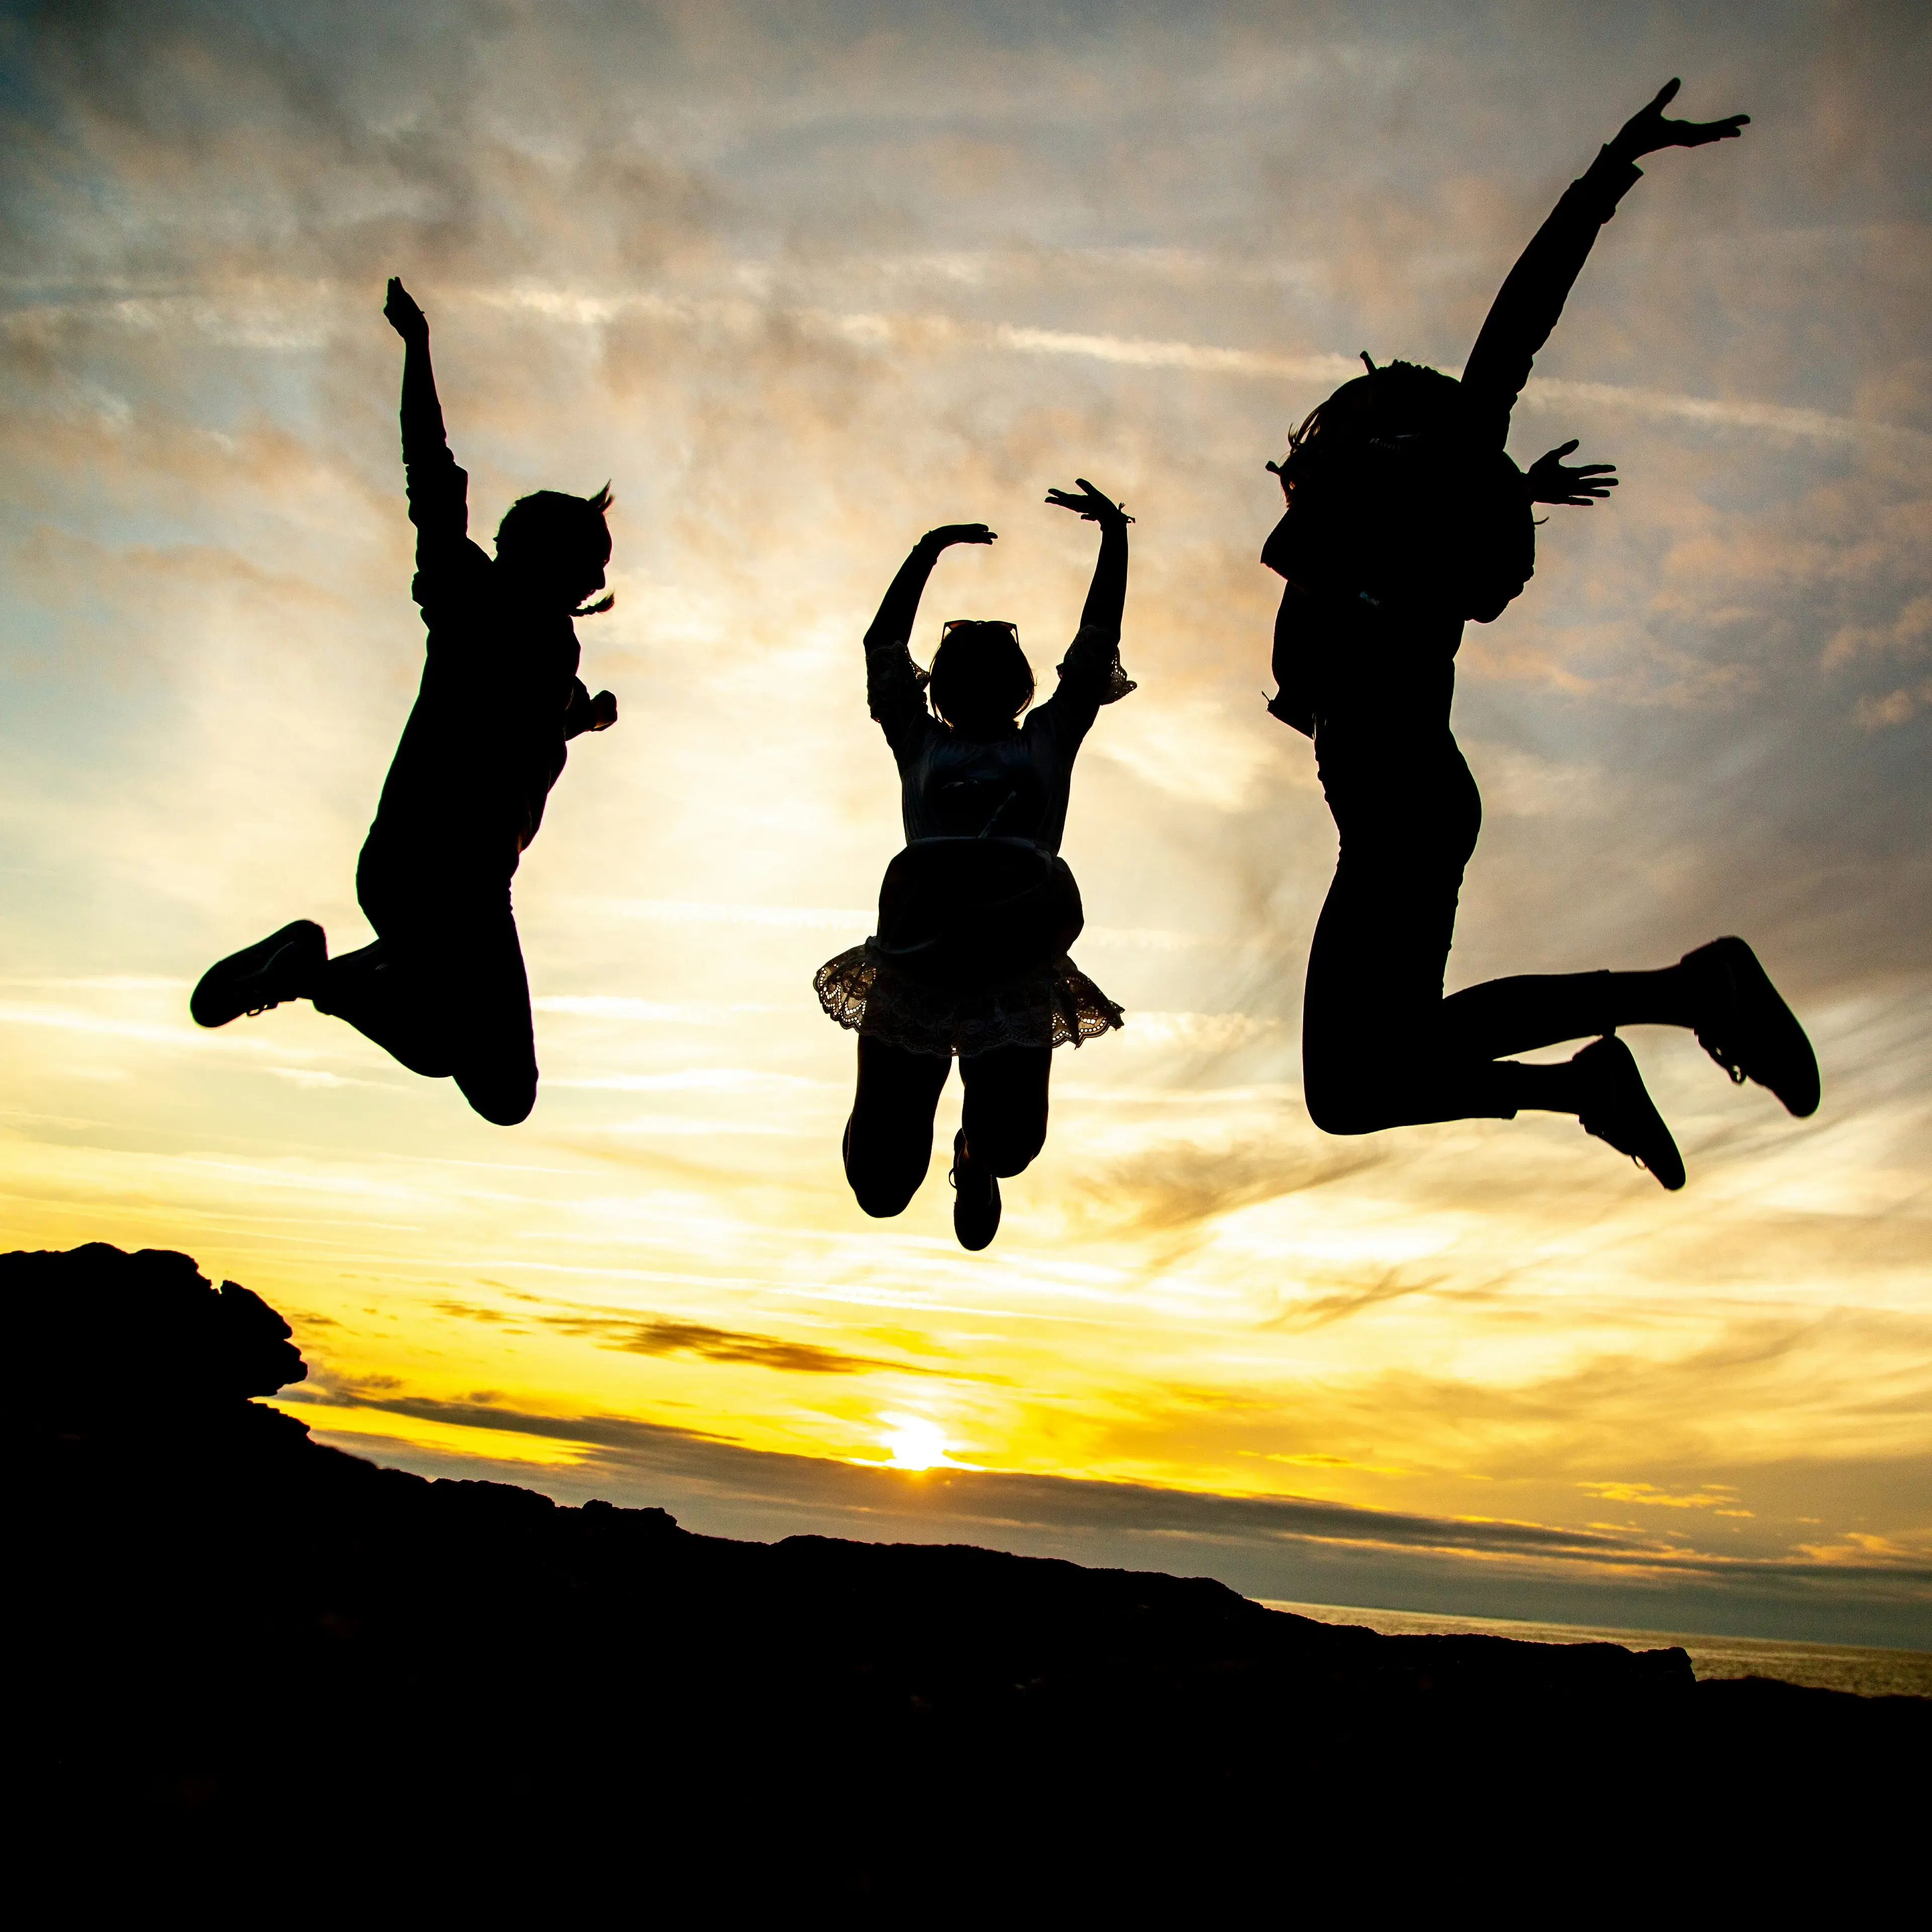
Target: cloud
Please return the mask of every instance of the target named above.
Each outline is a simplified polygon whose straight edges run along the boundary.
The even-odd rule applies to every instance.
[[[1525,389],[1522,400],[1532,408],[1549,410],[1588,404],[1669,420],[1832,442],[1869,444],[1921,458],[1932,452],[1932,434],[1900,425],[1832,416],[1820,411],[1760,402],[1700,398],[1602,383],[1533,377]]]
[[[485,304],[531,311],[580,327],[600,328],[628,316],[743,335],[766,329],[776,315],[799,330],[863,349],[929,355],[974,348],[988,352],[1081,358],[1131,368],[1162,369],[1287,382],[1329,390],[1360,374],[1359,358],[1336,352],[1288,356],[1207,344],[1068,332],[1007,324],[976,325],[946,314],[842,311],[814,308],[781,308],[739,297],[681,302],[652,294],[614,294],[527,286],[476,296]],[[1921,457],[1932,452],[1932,434],[1908,427],[1762,401],[1700,397],[1610,383],[1533,376],[1522,393],[1522,406],[1547,412],[1587,405],[1671,422],[1833,442],[1862,444]],[[244,326],[196,311],[201,326],[233,330]],[[862,264],[864,272],[891,273],[890,261]],[[1230,264],[1226,279],[1242,279],[1240,267]],[[115,311],[132,320],[130,304],[119,303]],[[1448,364],[1444,373],[1460,376],[1460,365]]]
[[[1920,711],[1932,706],[1932,678],[1914,686],[1898,688],[1880,697],[1862,695],[1856,702],[1853,714],[1862,727],[1871,730],[1887,729],[1905,724]]]
[[[435,1304],[440,1312],[493,1324],[513,1318],[592,1340],[598,1348],[646,1356],[689,1355],[710,1361],[812,1375],[858,1375],[884,1371],[918,1376],[942,1372],[921,1364],[860,1354],[794,1340],[726,1328],[667,1316],[628,1312],[536,1312],[513,1318],[490,1307],[446,1299]]]
[[[887,1370],[921,1376],[937,1372],[922,1366],[851,1354],[812,1344],[662,1317],[645,1318],[545,1316],[544,1324],[567,1333],[591,1336],[603,1347],[644,1355],[688,1354],[713,1361],[752,1365],[793,1372],[846,1375]]]
[[[660,1002],[609,994],[549,994],[534,997],[531,1003],[534,1011],[594,1018],[616,1018],[681,1025],[716,1026],[727,1023],[728,1010],[691,1002]]]
[[[812,1088],[819,1084],[800,1076],[775,1073],[762,1070],[734,1067],[696,1067],[656,1074],[614,1073],[555,1081],[552,1084],[620,1091],[688,1091],[734,1094],[782,1092]]]
[[[1161,1235],[1194,1231],[1246,1207],[1320,1186],[1365,1172],[1387,1157],[1384,1149],[1352,1144],[1345,1148],[1202,1147],[1174,1139],[1162,1139],[1144,1153],[1090,1168],[1076,1176],[1075,1202],[1082,1220],[1105,1227],[1109,1233]]]
[[[872,910],[660,900],[639,900],[617,903],[611,909],[639,919],[676,925],[738,925],[791,930],[847,931],[870,923],[875,916]]]
[[[1578,1484],[1579,1489],[1605,1500],[1634,1504],[1648,1508],[1708,1509],[1721,1515],[1750,1516],[1752,1512],[1736,1509],[1736,1491],[1729,1485],[1708,1486],[1694,1494],[1672,1494],[1643,1482],[1588,1482]]]
[[[1280,1034],[1282,1023],[1276,1016],[1236,1012],[1217,1013],[1136,1010],[1132,1018],[1138,1039],[1149,1044],[1206,1054],[1226,1053]]]

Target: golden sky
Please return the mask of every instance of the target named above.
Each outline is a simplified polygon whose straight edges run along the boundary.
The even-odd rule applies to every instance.
[[[969,1540],[1207,1572],[1274,1597],[1932,1644],[1932,247],[1924,114],[1932,26],[1922,9],[1760,4],[1610,10],[1478,6],[150,4],[10,9],[4,16],[5,463],[0,478],[0,1194],[9,1246],[170,1246],[247,1284],[296,1322],[313,1378],[288,1405],[320,1435],[410,1466],[670,1507],[690,1527]],[[1334,856],[1306,742],[1262,710],[1276,583],[1256,557],[1280,494],[1262,463],[1367,350],[1458,364],[1515,250],[1625,113],[1680,72],[1685,112],[1750,112],[1744,140],[1662,156],[1605,232],[1519,415],[1519,460],[1573,436],[1624,485],[1606,506],[1556,512],[1529,590],[1496,625],[1472,628],[1456,721],[1487,814],[1450,984],[1503,972],[1653,965],[1742,932],[1787,988],[1816,1042],[1825,1102],[1795,1124],[1683,1034],[1629,1036],[1691,1171],[1670,1198],[1573,1123],[1549,1116],[1338,1141],[1319,1136],[1299,1100],[1297,1037],[1306,946]],[[906,545],[941,520],[985,519],[992,550],[949,554],[928,592],[916,651],[953,615],[1004,616],[1045,674],[1072,637],[1092,534],[1041,502],[1077,473],[1138,517],[1123,656],[1140,689],[1100,717],[1077,773],[1066,846],[1093,922],[1076,950],[1130,1016],[1123,1034],[1059,1055],[1045,1154],[1009,1185],[998,1243],[974,1257],[955,1245],[944,1165],[902,1220],[868,1222],[842,1182],[853,1045],[817,1012],[814,966],[858,939],[898,836],[891,762],[866,712],[859,637]],[[200,1034],[187,992],[214,958],[296,916],[362,944],[353,866],[421,666],[394,414],[399,346],[380,317],[383,278],[400,272],[428,310],[452,440],[479,534],[517,494],[610,477],[613,614],[581,624],[586,676],[622,706],[619,725],[574,748],[517,886],[544,1085],[508,1132],[306,1006]]]

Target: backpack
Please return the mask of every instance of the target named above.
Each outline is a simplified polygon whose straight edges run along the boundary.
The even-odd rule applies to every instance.
[[[1522,472],[1504,452],[1462,434],[1460,409],[1381,407],[1371,386],[1401,376],[1434,378],[1425,396],[1452,380],[1397,363],[1348,384],[1312,417],[1279,470],[1287,509],[1264,548],[1262,562],[1315,598],[1365,595],[1377,604],[1450,608],[1460,618],[1492,622],[1520,592],[1534,570],[1534,524]]]

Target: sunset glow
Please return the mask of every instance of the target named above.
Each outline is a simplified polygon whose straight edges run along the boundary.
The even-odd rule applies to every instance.
[[[944,1432],[937,1424],[917,1418],[886,1418],[891,1431],[882,1438],[890,1450],[891,1466],[922,1472],[950,1462]]]
[[[178,1248],[288,1316],[312,1369],[284,1404],[320,1437],[436,1473],[663,1504],[694,1528],[968,1541],[1212,1574],[1257,1594],[1932,1645],[1932,214],[1923,34],[1896,10],[641,6],[346,10],[353,32],[164,4],[10,29],[0,1194],[8,1246]],[[1599,244],[1516,421],[1526,460],[1570,436],[1621,466],[1616,499],[1540,532],[1537,574],[1493,625],[1471,627],[1456,723],[1486,812],[1450,976],[1666,964],[1718,932],[1747,935],[1810,1028],[1826,1100],[1813,1120],[1736,1088],[1682,1033],[1628,1035],[1690,1172],[1670,1198],[1574,1121],[1527,1115],[1360,1138],[1325,1137],[1300,1096],[1300,984],[1334,860],[1309,744],[1263,709],[1277,583],[1258,562],[1288,427],[1357,368],[1356,351],[1454,367],[1502,274],[1616,120],[1673,73],[1703,112],[1749,111],[1748,137],[1655,158]],[[997,1245],[956,1245],[945,1180],[960,1089],[941,1099],[934,1162],[910,1210],[868,1220],[842,1176],[852,1039],[818,1012],[814,968],[870,931],[880,871],[900,840],[892,760],[867,712],[860,638],[907,545],[944,520],[985,518],[992,550],[949,553],[932,583],[915,653],[943,619],[1010,618],[1043,686],[1073,632],[1094,544],[1042,502],[1088,476],[1137,518],[1122,658],[1139,689],[1102,714],[1073,785],[1066,853],[1090,922],[1074,956],[1128,1012],[1126,1030],[1057,1057],[1043,1156],[1006,1184]],[[401,274],[428,313],[474,530],[521,492],[613,482],[616,607],[578,627],[614,730],[578,742],[515,885],[543,1073],[536,1110],[505,1132],[305,1004],[202,1034],[188,994],[213,959],[298,916],[366,934],[356,856],[422,667],[383,278]]]

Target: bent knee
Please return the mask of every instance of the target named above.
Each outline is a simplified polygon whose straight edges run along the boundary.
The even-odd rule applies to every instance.
[[[876,1149],[854,1156],[849,1124],[842,1151],[845,1176],[861,1210],[872,1218],[890,1219],[904,1212],[925,1178],[930,1161],[930,1150],[916,1166],[910,1159],[882,1157]]]
[[[1354,1082],[1304,1076],[1304,1102],[1312,1124],[1322,1132],[1335,1136],[1355,1136],[1376,1132],[1390,1124],[1389,1112],[1373,1088]]]
[[[1005,1179],[1022,1173],[1042,1150],[1047,1133],[1044,1123],[1035,1131],[988,1134],[983,1131],[969,1136],[968,1145],[974,1160],[982,1162],[995,1175]]]
[[[863,1213],[872,1218],[890,1219],[901,1214],[908,1206],[924,1177],[922,1173],[916,1177],[866,1175],[848,1174],[855,1199]]]
[[[538,1087],[534,1076],[526,1081],[498,1082],[464,1080],[459,1076],[458,1084],[472,1110],[493,1124],[508,1128],[524,1122],[533,1109]]]

